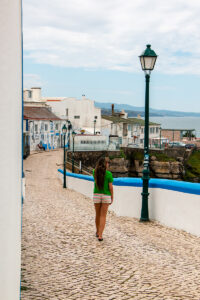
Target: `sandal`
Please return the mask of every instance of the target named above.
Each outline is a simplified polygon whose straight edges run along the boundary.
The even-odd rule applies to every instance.
[[[96,232],[96,236],[98,239],[99,236]]]
[[[99,241],[103,241],[103,238],[98,238]]]

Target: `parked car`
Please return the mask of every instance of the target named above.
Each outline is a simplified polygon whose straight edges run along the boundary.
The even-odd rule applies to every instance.
[[[171,147],[184,147],[187,145],[183,143],[178,141],[174,141],[176,142],[169,142],[168,146]]]
[[[186,144],[185,147],[187,149],[196,149],[197,148],[196,144]]]

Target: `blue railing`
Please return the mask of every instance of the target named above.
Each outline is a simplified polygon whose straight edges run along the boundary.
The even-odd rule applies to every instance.
[[[189,182],[172,180],[151,178],[149,181],[149,187],[152,188],[158,188],[167,190],[171,190],[185,193],[192,194],[200,195],[200,183],[193,183]],[[118,186],[123,186],[142,187],[143,182],[141,178],[123,177],[119,177],[121,178],[114,178],[113,185]],[[66,172],[66,176],[72,177],[84,180],[90,181],[94,181],[93,177],[92,176],[73,173]],[[58,169],[59,172],[63,174],[63,170],[62,169]]]

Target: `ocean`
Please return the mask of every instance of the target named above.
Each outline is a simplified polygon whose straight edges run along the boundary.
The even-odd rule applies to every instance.
[[[200,138],[200,117],[150,117],[150,121],[161,124],[161,127],[164,129],[195,129],[195,131],[196,137]]]

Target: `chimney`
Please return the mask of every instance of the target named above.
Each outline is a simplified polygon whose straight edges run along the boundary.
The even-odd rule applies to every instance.
[[[41,88],[39,87],[32,87],[31,89],[32,93],[32,97],[34,101],[41,101]]]
[[[114,104],[112,104],[111,108],[112,106],[112,115],[114,115]]]

